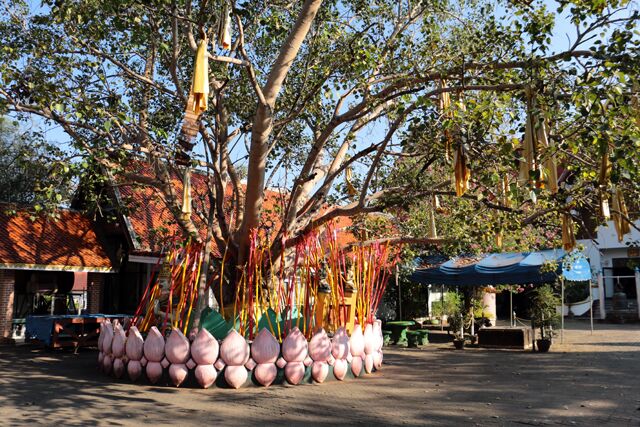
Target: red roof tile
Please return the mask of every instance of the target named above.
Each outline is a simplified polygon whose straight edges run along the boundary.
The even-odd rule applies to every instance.
[[[79,212],[64,210],[59,211],[60,218],[56,219],[45,216],[36,216],[35,221],[31,219],[31,213],[19,208],[15,215],[7,212],[11,209],[8,205],[1,205],[0,210],[0,267],[9,268],[25,268],[82,271],[112,271],[112,264],[104,248],[100,243],[94,229],[93,223]]]
[[[175,236],[180,236],[182,232],[181,228],[157,189],[145,186],[125,185],[119,185],[118,189],[123,204],[127,211],[125,221],[130,232],[134,247],[132,253],[139,254],[156,254],[160,252],[164,243]],[[195,171],[191,174],[192,196],[194,207],[193,221],[200,232],[202,240],[206,237],[206,228],[204,224],[196,213],[203,203],[208,207],[209,203],[207,195],[208,177],[202,173]],[[263,208],[265,225],[273,224],[272,229],[278,226],[276,205],[282,204],[283,195],[274,191],[268,191]],[[181,204],[183,187],[182,177],[174,172],[171,178],[171,182]],[[150,165],[142,162],[132,162],[132,167],[137,168],[137,172],[144,176],[150,177],[154,176]],[[226,204],[230,206],[231,188],[229,185],[225,194]],[[212,251],[213,257],[222,257],[215,246]]]
[[[175,219],[158,190],[148,186],[119,185],[118,189],[124,206],[128,211],[125,221],[131,233],[134,246],[132,253],[139,254],[156,254],[160,252],[164,243],[171,238],[182,234],[181,228]],[[284,206],[287,195],[273,190],[267,190],[263,206],[263,222],[271,231],[276,232],[280,224],[278,216],[281,210],[277,206]],[[208,182],[207,176],[195,170],[191,177],[194,212],[192,219],[201,234],[201,238],[205,238],[206,229],[203,223],[195,213],[198,205],[204,203],[208,206],[207,188]],[[347,229],[351,224],[351,219],[342,217],[334,221],[335,227],[339,234],[338,240],[342,245],[351,243],[356,240]],[[154,176],[150,165],[146,163],[133,161],[128,169],[137,168],[138,172],[144,176],[150,177]],[[172,185],[176,192],[178,199],[182,200],[183,185],[182,178],[176,173],[172,173]],[[227,199],[225,205],[230,206],[231,186],[226,189],[225,199]],[[212,257],[222,257],[215,246],[212,250]]]

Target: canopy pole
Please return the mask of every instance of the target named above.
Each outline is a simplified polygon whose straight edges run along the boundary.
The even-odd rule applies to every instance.
[[[513,317],[513,306],[512,295],[513,297],[512,290],[512,285],[509,285],[510,306],[510,327],[513,327],[514,320]]]
[[[397,320],[402,320],[402,305],[401,292],[401,288],[399,283],[399,279],[398,266],[396,263],[395,270],[395,282],[398,289],[398,299],[399,315],[399,319]]]
[[[564,278],[562,275],[561,280],[561,344],[565,343],[564,342]]]
[[[602,272],[599,272],[597,276],[598,287],[599,295],[599,312],[600,320],[606,320],[605,297],[605,292],[604,281],[603,277]]]
[[[589,288],[590,308],[590,322],[591,334],[592,336],[594,331],[593,314],[593,301],[592,288],[591,281],[589,281]]]
[[[634,273],[635,279],[636,294],[638,309],[638,317],[640,320],[640,270],[637,266]]]
[[[440,321],[441,331],[444,331],[444,285],[441,285],[441,317]]]

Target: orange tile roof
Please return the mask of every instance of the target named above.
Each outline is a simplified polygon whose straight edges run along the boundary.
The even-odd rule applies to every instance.
[[[180,236],[183,232],[158,190],[151,187],[130,185],[121,185],[117,187],[120,194],[121,202],[128,211],[125,221],[129,230],[134,248],[132,254],[156,254],[160,252],[164,243],[174,236]],[[279,206],[283,206],[286,201],[286,194],[271,190],[267,190],[263,206],[263,223],[273,231],[277,231],[280,224],[278,216],[280,211]],[[192,198],[194,205],[194,212],[205,203],[208,207],[207,188],[207,176],[195,170],[191,175],[192,193]],[[347,218],[338,218],[335,222],[335,226],[340,234],[338,239],[341,244],[347,244],[355,241],[353,236],[347,229],[351,224],[351,220]],[[150,177],[155,176],[150,164],[133,160],[128,170],[135,168],[141,175]],[[176,192],[178,198],[181,203],[183,187],[182,177],[173,172],[171,183]],[[198,216],[194,213],[192,217],[193,222],[200,231],[201,237],[205,238],[206,228]],[[225,197],[227,206],[230,206],[231,186],[226,189]],[[222,257],[215,245],[211,252],[213,257]]]
[[[153,187],[129,185],[119,185],[117,189],[121,202],[128,211],[124,218],[129,230],[134,248],[132,253],[139,254],[156,254],[161,252],[163,244],[174,237],[182,235],[181,228],[158,190]],[[207,194],[208,179],[206,175],[194,170],[191,176],[193,210],[192,219],[203,240],[206,236],[206,228],[204,224],[196,213],[200,207],[209,205]],[[282,204],[283,195],[275,191],[267,191],[263,207],[263,222],[273,230],[278,226],[277,211],[277,205]],[[171,178],[171,184],[175,190],[178,200],[182,202],[183,184],[182,178],[177,172],[173,172]],[[155,175],[148,163],[132,161],[131,165],[141,175],[151,177]],[[231,185],[226,189],[225,204],[230,207]],[[212,250],[213,257],[222,257],[215,245]]]
[[[181,234],[181,229],[159,192],[152,187],[129,185],[119,185],[116,190],[120,199],[119,203],[126,209],[125,220],[133,246],[133,253],[155,254],[160,252],[165,241],[169,238]],[[132,166],[138,169],[137,173],[146,176],[154,176],[150,165],[140,162],[132,162]],[[198,194],[202,185],[199,181],[201,177],[197,174],[192,175],[193,200],[197,204]],[[176,190],[178,197],[182,198],[182,182],[176,174],[172,179],[172,185]],[[203,229],[198,217],[194,215],[193,218],[198,228]]]
[[[16,209],[16,215],[9,212],[14,209],[8,205],[0,205],[0,268],[25,269],[37,269],[108,272],[113,270],[112,264],[104,248],[101,244],[95,232],[93,223],[79,212],[67,210],[59,210],[60,219],[56,219],[41,215],[32,220],[31,213],[24,209]]]
[[[357,240],[349,228],[353,225],[351,218],[347,217],[339,217],[334,220],[334,225],[336,228],[338,234],[337,238],[337,242],[339,246],[346,246],[350,244],[355,243]]]

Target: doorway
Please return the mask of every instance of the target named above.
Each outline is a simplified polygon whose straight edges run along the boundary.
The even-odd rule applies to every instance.
[[[637,297],[636,287],[634,275],[634,270],[629,266],[640,264],[640,258],[614,258],[612,261],[612,276],[625,276],[614,279],[614,292],[624,292],[628,299],[636,299]]]

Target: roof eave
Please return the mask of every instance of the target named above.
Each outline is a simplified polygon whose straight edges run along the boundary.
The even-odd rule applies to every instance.
[[[26,270],[49,271],[63,271],[76,272],[99,273],[114,273],[117,271],[111,267],[100,267],[80,266],[58,265],[25,264],[23,263],[0,263],[0,270]]]

